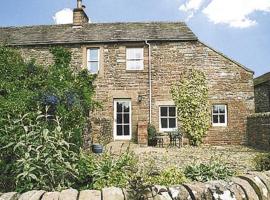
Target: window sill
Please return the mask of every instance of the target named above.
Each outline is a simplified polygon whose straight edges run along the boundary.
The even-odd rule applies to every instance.
[[[225,127],[226,129],[227,125],[228,124],[212,124],[212,127]]]
[[[144,69],[136,70],[130,70],[126,69],[126,72],[129,73],[135,73],[144,72]]]
[[[159,129],[159,132],[164,133],[172,132],[177,131],[177,128],[173,128],[171,129]]]

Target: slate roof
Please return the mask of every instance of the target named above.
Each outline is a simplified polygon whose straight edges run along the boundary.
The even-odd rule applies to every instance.
[[[270,87],[270,72],[269,72],[267,73],[266,73],[254,79],[254,86],[255,86],[265,83],[269,85]]]
[[[142,41],[146,40],[153,41],[162,41],[164,40],[173,41],[198,40],[194,33],[190,30],[186,24],[182,22],[134,22],[132,23],[92,23],[84,25],[82,28],[74,28],[72,24],[62,25],[47,25],[23,27],[8,27],[0,28],[0,43],[5,43],[9,45],[28,45],[51,44],[69,44],[86,43],[109,42],[134,41]]]

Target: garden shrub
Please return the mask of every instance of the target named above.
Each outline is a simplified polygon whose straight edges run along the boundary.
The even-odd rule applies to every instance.
[[[184,169],[184,173],[186,177],[192,181],[207,182],[207,181],[216,180],[225,180],[234,175],[236,173],[235,172],[228,168],[225,164],[218,160],[215,161],[211,160],[210,162],[206,164],[202,163],[198,164],[193,164],[188,166]]]
[[[152,166],[152,164],[151,164],[147,166],[145,164],[143,168],[137,170],[137,172],[132,175],[129,181],[128,189],[130,197],[133,199],[146,199],[148,195],[147,195],[154,185],[158,185],[167,186],[183,184],[183,183],[187,182],[187,180],[182,170],[178,168],[174,167],[170,167],[161,171],[159,171]]]
[[[81,188],[100,189],[107,187],[113,186],[118,187],[125,187],[128,185],[130,177],[133,172],[136,165],[136,159],[133,154],[128,151],[119,156],[114,156],[108,153],[106,153],[100,156],[95,155],[91,154],[82,154],[79,163],[79,181],[77,185],[80,185]]]
[[[90,133],[89,120],[89,112],[96,108],[99,104],[93,100],[95,89],[93,83],[95,76],[90,74],[87,70],[76,71],[74,67],[70,65],[71,57],[71,53],[63,48],[53,48],[50,50],[54,59],[54,63],[50,66],[42,66],[36,65],[34,61],[25,62],[18,50],[0,45],[0,129],[0,168],[1,172],[0,177],[0,190],[9,191],[15,190],[15,185],[19,191],[34,188],[45,189],[54,189],[57,187],[68,187],[76,174],[76,169],[72,166],[78,158],[83,139],[83,133]],[[51,151],[59,157],[52,158],[48,158]],[[52,146],[44,141],[49,138],[52,142]],[[48,138],[45,138],[44,134],[38,134],[47,132]],[[43,165],[46,157],[47,168]],[[38,151],[33,150],[35,146],[38,147]],[[55,162],[52,166],[49,162]]]
[[[7,118],[4,126],[1,130],[1,137],[0,139],[2,146],[0,150],[0,157],[6,164],[2,167],[6,170],[10,177],[14,177],[16,189],[18,191],[22,191],[38,189],[49,190],[54,190],[66,188],[72,185],[76,179],[77,175],[77,162],[79,158],[79,152],[76,152],[70,149],[75,144],[68,143],[65,139],[68,134],[71,138],[72,132],[64,133],[60,125],[60,119],[56,118],[53,123],[56,125],[48,127],[46,123],[47,118],[39,112],[34,115],[33,113],[24,115],[17,118]]]
[[[210,118],[208,98],[208,89],[205,75],[202,71],[194,69],[190,69],[184,71],[180,76],[179,80],[171,89],[171,93],[176,106],[177,106],[178,119],[181,124],[181,128],[186,135],[189,139],[190,143],[197,146],[197,145],[201,144],[203,136],[205,135],[210,125]]]
[[[187,180],[183,171],[178,168],[174,167],[170,167],[170,168],[165,169],[158,174],[159,175],[149,176],[147,183],[151,185],[162,185],[166,186],[175,185],[181,184],[187,181]]]
[[[260,154],[255,157],[253,161],[255,165],[256,170],[261,171],[265,171],[270,170],[270,153],[266,153],[264,154]]]
[[[18,51],[11,48],[0,46],[0,114],[6,113],[12,117],[13,113],[18,113],[23,114],[36,111],[42,108],[44,114],[49,114],[51,119],[54,119],[57,114],[61,119],[61,126],[63,130],[72,131],[73,134],[70,138],[70,142],[75,143],[78,148],[82,145],[82,135],[84,130],[89,132],[89,112],[99,105],[93,98],[95,92],[95,88],[93,82],[95,79],[95,75],[91,75],[87,70],[82,70],[76,71],[73,66],[70,65],[71,58],[71,54],[68,50],[59,47],[50,49],[54,60],[54,64],[50,66],[37,66],[33,60],[26,64]],[[49,108],[46,113],[45,112],[45,108]],[[5,124],[0,124],[2,126]]]

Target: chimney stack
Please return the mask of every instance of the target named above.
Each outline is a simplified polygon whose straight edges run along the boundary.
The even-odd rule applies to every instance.
[[[82,5],[82,0],[77,0],[77,9],[76,7],[73,11],[73,25],[76,27],[80,27],[89,22],[89,19],[87,15],[84,10],[86,6]]]

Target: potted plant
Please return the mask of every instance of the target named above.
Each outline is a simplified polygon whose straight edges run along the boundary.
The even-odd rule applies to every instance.
[[[101,137],[99,133],[98,136],[96,140],[94,140],[92,137],[92,142],[93,142],[91,146],[93,154],[94,153],[99,154],[103,153],[103,146],[101,141]],[[98,141],[97,143],[94,143],[94,141]]]
[[[96,144],[92,144],[92,152],[98,154],[104,153],[103,152],[103,145],[98,143],[94,143]]]
[[[156,146],[157,144],[156,136],[157,134],[155,127],[151,124],[148,125],[148,131],[147,129],[148,133],[148,146]]]

